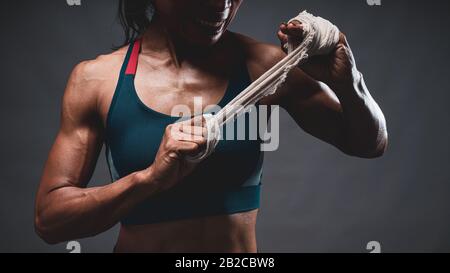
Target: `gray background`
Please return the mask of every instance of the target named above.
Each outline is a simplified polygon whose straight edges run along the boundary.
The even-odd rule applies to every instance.
[[[281,116],[281,145],[279,150],[266,155],[262,204],[257,229],[260,249],[264,252],[366,252],[366,243],[373,240],[381,242],[383,252],[450,252],[449,107],[448,31],[450,3],[444,0],[424,1],[382,0],[382,7],[369,7],[364,0],[280,0],[276,1],[246,0],[231,29],[264,41],[277,43],[275,33],[280,22],[292,17],[302,8],[334,21],[347,34],[359,66],[374,97],[380,104],[387,118],[390,137],[390,147],[383,159],[365,160],[352,158],[302,132],[284,112]],[[35,235],[33,227],[34,197],[43,165],[58,128],[60,104],[66,80],[73,66],[81,60],[94,58],[97,54],[109,52],[112,44],[118,44],[122,37],[116,18],[116,1],[104,0],[82,0],[82,7],[69,7],[64,0],[18,1],[2,1],[0,12],[1,27],[0,86],[0,252],[65,252],[65,244],[48,246]],[[117,232],[117,227],[96,237],[82,240],[82,252],[108,252],[112,250]],[[93,181],[96,185],[109,182],[105,161],[101,156]]]

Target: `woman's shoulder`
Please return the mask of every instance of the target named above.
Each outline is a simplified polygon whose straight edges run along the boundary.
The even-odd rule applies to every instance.
[[[65,91],[63,103],[75,108],[88,108],[97,111],[99,106],[103,108],[102,106],[113,94],[118,81],[122,64],[126,54],[126,48],[121,48],[110,53],[99,55],[94,59],[82,61],[74,67],[69,77]]]
[[[253,74],[257,77],[269,69],[279,61],[287,55],[282,51],[282,50],[280,45],[276,45],[269,43],[259,41],[251,37],[238,33],[230,32],[239,45],[239,46],[244,52],[247,64],[252,75]]]
[[[234,38],[239,44],[244,51],[249,57],[258,58],[278,58],[285,55],[283,51],[281,50],[281,46],[272,44],[271,43],[263,42],[249,36],[239,33],[234,32],[230,32]]]
[[[102,81],[114,78],[120,70],[126,54],[127,48],[123,47],[110,53],[98,55],[96,58],[89,60],[85,60],[76,65],[72,73],[80,74],[78,75],[82,77],[76,77],[85,81]]]

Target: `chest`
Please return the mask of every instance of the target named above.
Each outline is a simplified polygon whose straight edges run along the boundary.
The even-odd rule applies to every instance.
[[[230,73],[224,68],[212,68],[208,69],[205,65],[196,65],[184,64],[180,67],[176,67],[172,64],[166,62],[150,59],[147,57],[140,57],[139,64],[134,80],[134,86],[137,95],[143,104],[156,111],[170,116],[175,106],[184,106],[191,110],[192,114],[198,112],[212,105],[218,105],[220,101],[224,96],[227,90],[229,83]]]
[[[155,62],[150,65],[145,65],[145,61],[139,59],[139,65],[136,70],[137,59],[130,58],[130,62],[124,64],[124,71],[117,86],[109,111],[107,119],[106,141],[108,148],[110,168],[116,177],[123,177],[130,173],[144,169],[152,164],[160,145],[166,126],[179,121],[179,115],[172,111],[174,107],[181,104],[195,110],[196,99],[201,98],[201,109],[190,113],[195,114],[202,111],[204,106],[211,105],[223,107],[245,88],[250,84],[248,72],[245,64],[235,66],[233,73],[229,75],[220,69],[190,69],[190,67],[176,71],[166,70]],[[197,169],[189,176],[190,186],[199,185],[203,188],[213,186],[217,188],[239,186],[249,183],[258,184],[261,170],[262,154],[260,150],[261,140],[257,137],[250,139],[250,127],[251,114],[243,116],[244,126],[238,126],[238,120],[232,121],[222,128],[222,136],[227,137],[220,141],[213,154],[199,165]],[[239,138],[238,134],[242,135],[242,131],[245,138]],[[211,184],[212,179],[217,182]]]

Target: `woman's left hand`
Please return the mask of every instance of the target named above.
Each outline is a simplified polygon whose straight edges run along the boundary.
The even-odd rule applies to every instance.
[[[306,63],[301,66],[301,69],[314,79],[325,83],[331,87],[334,91],[343,90],[354,85],[353,84],[358,80],[360,76],[356,66],[354,57],[346,38],[344,34],[340,33],[339,41],[334,50],[328,55],[315,56],[309,59]],[[303,26],[297,21],[293,21],[292,23],[286,24],[281,24],[278,32],[278,36],[281,42],[282,49],[287,53],[284,46],[288,41],[289,36],[290,41],[297,45],[301,43],[303,39]]]

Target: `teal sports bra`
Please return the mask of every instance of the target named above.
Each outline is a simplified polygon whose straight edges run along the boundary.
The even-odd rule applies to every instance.
[[[221,140],[217,146],[214,153],[198,165],[196,169],[182,181],[172,188],[151,197],[134,207],[121,221],[121,225],[139,225],[217,215],[224,215],[253,210],[258,208],[260,204],[260,194],[263,159],[264,155],[260,148],[261,139],[251,140],[237,140],[236,135],[234,140]],[[106,132],[106,155],[111,177],[113,182],[134,172],[145,169],[153,163],[166,127],[170,124],[177,122],[180,118],[167,115],[153,110],[144,104],[138,96],[134,84],[141,44],[139,39],[130,45],[123,64],[118,82],[107,117]],[[217,105],[223,107],[251,83],[245,63],[241,66],[236,68],[230,80],[225,95]],[[245,114],[246,131],[249,126],[249,114]],[[221,131],[222,135],[226,135],[226,126],[222,126]],[[232,121],[236,129],[237,121]]]

